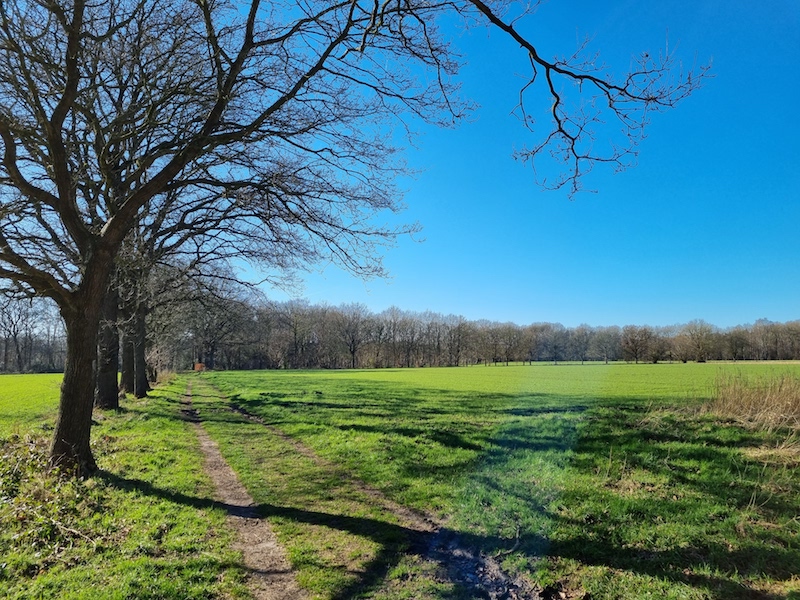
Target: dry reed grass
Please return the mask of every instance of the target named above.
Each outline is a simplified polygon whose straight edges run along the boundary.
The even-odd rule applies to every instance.
[[[720,375],[714,384],[713,397],[708,407],[711,412],[748,423],[770,431],[783,428],[800,429],[800,377],[787,374],[778,374],[760,377],[746,377],[738,373],[737,375]]]

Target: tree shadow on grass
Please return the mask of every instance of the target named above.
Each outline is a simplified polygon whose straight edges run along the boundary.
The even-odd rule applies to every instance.
[[[546,551],[550,557],[575,560],[582,565],[610,568],[611,572],[628,572],[685,585],[717,599],[740,598],[774,600],[793,597],[766,590],[770,581],[793,581],[800,573],[800,553],[790,531],[782,531],[776,524],[798,513],[797,495],[785,492],[798,484],[783,484],[783,494],[760,487],[772,477],[762,464],[738,450],[763,446],[763,435],[738,428],[718,429],[712,420],[690,415],[649,415],[640,405],[597,406],[576,422],[573,411],[548,411],[533,418],[507,424],[494,442],[499,448],[486,454],[481,470],[470,478],[485,497],[497,498],[508,519],[524,505],[530,515],[540,511],[550,522],[551,539]],[[501,475],[518,467],[526,456],[547,456],[566,469],[565,476],[584,483],[558,483],[556,501],[544,495],[537,499],[536,486],[519,485],[519,477]],[[536,555],[521,545],[521,549],[528,557]],[[524,474],[536,481],[536,472]]]
[[[634,470],[639,470],[675,486],[691,490],[697,497],[710,498],[732,510],[743,510],[757,506],[774,514],[795,514],[799,507],[795,499],[786,494],[771,494],[766,498],[759,499],[759,489],[769,477],[762,462],[748,457],[740,451],[764,445],[764,434],[732,425],[724,430],[708,419],[687,418],[680,421],[642,421],[637,414],[627,411],[616,411],[593,416],[583,427],[572,463],[577,471],[590,472],[599,468],[598,458],[614,455],[625,472],[614,473],[620,477]]]
[[[660,551],[628,548],[614,540],[612,536],[605,536],[594,528],[586,526],[593,531],[585,536],[578,535],[561,542],[551,542],[549,549],[551,555],[572,558],[586,565],[606,567],[622,572],[636,573],[685,585],[706,592],[709,598],[721,600],[735,599],[770,600],[785,600],[793,597],[791,592],[786,595],[745,586],[735,580],[733,576],[742,576],[747,581],[750,576],[765,577],[776,580],[787,580],[797,573],[787,571],[786,566],[796,561],[797,553],[789,550],[764,549],[753,544],[734,551],[720,544],[702,546],[686,546],[676,550]]]
[[[237,410],[242,410],[258,417],[271,426],[280,427],[311,423],[316,427],[327,427],[347,432],[375,434],[389,438],[421,439],[454,450],[463,450],[479,453],[485,451],[497,424],[507,417],[506,409],[521,402],[520,397],[508,394],[455,392],[451,390],[400,388],[394,384],[371,382],[362,389],[349,382],[328,382],[324,394],[307,394],[300,390],[292,396],[281,392],[252,395],[231,394],[226,400]],[[537,395],[525,396],[524,403],[530,403]],[[462,418],[466,410],[470,415],[469,419]]]
[[[443,600],[462,600],[491,597],[475,573],[485,570],[483,555],[496,554],[508,549],[509,541],[498,537],[473,535],[442,528],[435,531],[422,531],[378,519],[329,513],[294,507],[280,506],[265,503],[254,506],[244,506],[221,502],[163,488],[143,480],[129,478],[101,470],[96,476],[108,485],[125,490],[129,490],[197,509],[210,510],[224,510],[227,514],[245,519],[262,518],[278,518],[301,524],[323,527],[371,540],[378,545],[379,550],[358,574],[352,573],[352,581],[336,591],[332,600],[348,600],[378,589],[385,583],[391,571],[407,555],[416,555],[437,564],[436,577],[438,583],[449,584],[449,589],[442,589],[437,597]],[[537,537],[525,535],[520,541],[525,547],[542,547],[544,541]],[[490,584],[508,587],[511,583],[493,580]],[[245,571],[258,571],[238,564]],[[533,599],[541,597],[535,594],[524,597]]]
[[[462,600],[491,596],[471,579],[476,563],[461,564],[452,551],[454,545],[468,549],[476,555],[489,556],[503,554],[511,549],[512,540],[490,535],[478,535],[444,529],[433,532],[420,531],[378,519],[320,512],[310,509],[264,503],[256,506],[240,506],[173,491],[139,479],[131,479],[101,470],[98,477],[115,487],[134,491],[198,509],[220,509],[240,518],[278,518],[297,523],[323,527],[371,540],[380,548],[359,574],[351,573],[352,581],[334,593],[333,600],[347,600],[380,588],[405,555],[421,556],[437,563],[437,582],[450,584],[449,591],[442,590],[438,597],[444,600]],[[705,547],[690,546],[670,551],[652,551],[625,547],[613,534],[614,528],[590,521],[581,523],[586,533],[553,543],[537,535],[522,533],[513,544],[515,552],[531,561],[541,558],[546,548],[551,556],[577,559],[586,565],[603,566],[669,580],[707,591],[709,597],[719,599],[794,600],[797,594],[782,595],[746,588],[728,577],[755,569],[759,575],[785,579],[793,574],[786,570],[796,557],[796,551],[760,548],[755,543],[735,550],[712,544]],[[699,563],[703,563],[713,575],[692,570]],[[524,597],[535,598],[547,597],[537,593]],[[556,514],[553,519],[564,519]]]
[[[516,563],[538,561],[546,547],[550,556],[574,560],[583,565],[605,567],[612,572],[626,572],[682,584],[712,598],[797,599],[798,593],[780,594],[744,586],[740,581],[790,580],[800,575],[800,556],[789,535],[757,529],[765,539],[742,540],[734,546],[701,531],[682,543],[646,542],[650,535],[657,541],[664,521],[690,525],[686,520],[695,506],[686,499],[701,498],[696,510],[709,521],[742,515],[754,507],[754,492],[761,464],[746,457],[740,450],[759,447],[764,441],[757,435],[736,428],[720,431],[702,419],[652,415],[647,403],[634,398],[580,399],[550,395],[544,398],[474,394],[463,402],[458,392],[425,390],[439,399],[433,406],[425,406],[414,393],[399,393],[394,385],[370,390],[380,401],[348,394],[346,388],[323,396],[239,398],[248,409],[274,424],[306,422],[321,427],[410,438],[425,437],[448,448],[468,448],[480,452],[480,471],[475,482],[547,516],[555,528],[563,524],[569,531],[551,542],[521,530],[514,554]],[[416,532],[371,519],[355,519],[301,509],[261,505],[265,515],[322,525],[368,537],[380,544],[380,550],[363,574],[336,598],[341,599],[378,587],[403,554],[425,545]],[[575,493],[558,499],[571,509],[562,513],[537,496],[534,482],[527,491],[517,480],[499,480],[494,476],[508,467],[512,458],[522,455],[546,455],[577,476],[593,476],[601,502],[620,502],[609,514],[591,507]],[[640,498],[620,486],[630,481],[631,473],[647,475],[644,481],[668,481],[668,488],[682,489],[687,497],[660,499],[644,492]],[[493,536],[458,533],[462,539],[485,554],[505,552],[515,540]],[[796,514],[797,503],[778,493],[770,498],[756,497],[757,508],[775,515]],[[619,533],[635,521],[646,532],[635,545]],[[408,472],[426,476],[432,469],[408,454]],[[383,539],[374,529],[403,534],[405,545]],[[473,597],[469,585],[458,584],[451,598]],[[466,410],[478,425],[461,431],[461,416]],[[709,513],[716,506],[723,506],[721,518]],[[470,460],[458,468],[471,469],[479,465]],[[372,419],[355,422],[366,414]],[[605,480],[597,475],[608,469]]]

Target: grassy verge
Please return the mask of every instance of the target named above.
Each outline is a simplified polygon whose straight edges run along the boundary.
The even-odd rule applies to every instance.
[[[0,434],[0,589],[4,598],[160,598],[224,598],[247,597],[238,555],[229,550],[230,536],[224,524],[224,512],[212,506],[210,482],[202,475],[195,435],[179,417],[180,387],[166,386],[155,391],[150,399],[126,401],[123,412],[95,414],[94,450],[103,471],[87,480],[62,479],[45,471],[47,419],[35,427],[25,419]],[[3,422],[15,421],[17,413],[30,414],[25,408],[5,402],[8,387],[1,390]],[[34,388],[42,382],[34,375],[28,385]]]

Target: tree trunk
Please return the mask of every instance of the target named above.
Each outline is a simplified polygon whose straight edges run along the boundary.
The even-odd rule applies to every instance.
[[[17,373],[24,373],[24,364],[22,351],[19,339],[19,335],[15,333],[12,337],[14,344],[17,366]]]
[[[98,348],[97,381],[95,393],[95,404],[98,408],[115,410],[119,408],[119,390],[118,381],[119,359],[119,332],[117,323],[118,305],[118,292],[116,286],[112,285],[104,301],[102,317],[100,328]]]
[[[126,310],[123,304],[123,325],[121,329],[122,344],[121,355],[121,374],[119,386],[120,393],[134,393],[135,377],[135,338],[133,324],[134,316],[131,310]]]
[[[216,354],[216,342],[211,342],[206,345],[205,357],[203,361],[207,369],[211,370],[215,370]],[[298,368],[296,365],[292,368]]]
[[[106,292],[111,259],[109,255],[108,259],[86,273],[80,289],[74,294],[69,306],[61,307],[67,335],[67,345],[64,376],[61,388],[59,412],[50,449],[50,464],[81,476],[87,475],[98,469],[89,444],[90,438],[95,382],[94,372],[97,355],[97,340],[103,302]]]
[[[148,381],[146,359],[145,355],[146,345],[146,321],[147,307],[144,302],[138,303],[134,317],[134,355],[133,359],[134,363],[134,384],[133,389],[134,395],[138,398],[144,398],[150,389]]]

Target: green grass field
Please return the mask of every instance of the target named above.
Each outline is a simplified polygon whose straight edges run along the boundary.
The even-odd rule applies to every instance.
[[[34,376],[28,375],[0,375],[0,438],[14,431],[27,431],[33,427],[45,425],[54,421],[58,406],[58,400],[62,374],[43,374]]]
[[[368,493],[373,488],[395,503],[433,514],[470,546],[501,561],[507,572],[528,577],[554,598],[800,598],[800,444],[791,430],[762,431],[702,410],[720,374],[800,374],[800,364],[749,364],[561,365],[327,372],[218,372],[181,377],[146,401],[127,403],[122,413],[103,415],[94,433],[102,475],[78,486],[88,486],[94,502],[117,507],[100,532],[91,506],[80,508],[68,527],[102,543],[105,554],[88,552],[86,539],[72,534],[69,551],[52,551],[44,562],[20,545],[12,508],[21,493],[0,507],[0,555],[16,557],[0,569],[0,582],[20,597],[82,597],[65,582],[85,580],[87,589],[100,590],[103,565],[114,562],[113,578],[149,577],[171,561],[181,565],[171,583],[182,589],[181,576],[197,582],[197,598],[241,595],[242,568],[225,546],[229,540],[208,497],[208,483],[197,468],[196,442],[179,415],[177,400],[191,377],[195,405],[208,430],[276,530],[304,587],[316,598],[469,598],[475,595],[444,577],[418,554],[393,510]],[[0,437],[4,439],[2,480],[26,430],[36,430],[53,410],[29,409],[0,387]],[[154,508],[123,528],[114,520],[139,508],[141,502]],[[212,556],[199,573],[190,567],[208,542]],[[157,582],[151,597],[179,597]],[[312,450],[316,458],[298,452],[297,442]],[[128,549],[122,559],[113,545]]]

